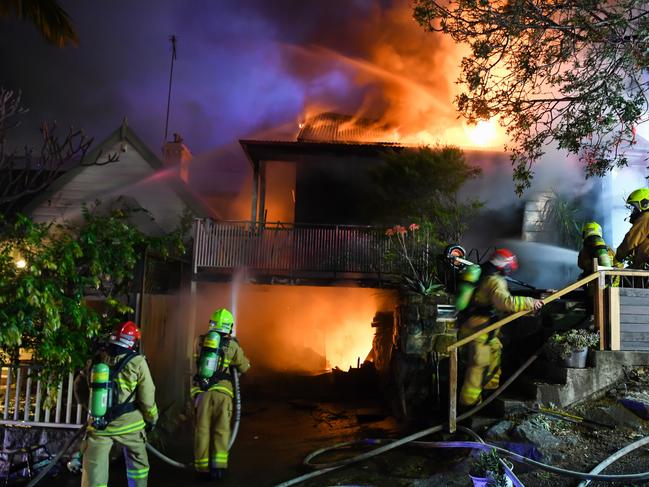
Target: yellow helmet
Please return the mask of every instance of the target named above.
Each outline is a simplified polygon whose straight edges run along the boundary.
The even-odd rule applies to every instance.
[[[582,238],[585,239],[588,237],[593,236],[603,237],[603,232],[602,227],[596,222],[592,221],[590,222],[585,222],[582,227]]]
[[[212,313],[209,323],[210,325],[210,329],[218,332],[227,334],[231,333],[233,325],[234,319],[232,313],[228,310],[224,308],[221,308]]]
[[[649,210],[649,188],[641,188],[632,192],[627,198],[626,203],[638,211],[644,211]]]

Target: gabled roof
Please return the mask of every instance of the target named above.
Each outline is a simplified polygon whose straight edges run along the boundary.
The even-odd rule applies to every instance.
[[[92,161],[97,160],[101,154],[107,154],[118,142],[127,142],[140,154],[145,162],[149,164],[155,172],[165,168],[164,164],[135,133],[128,125],[125,117],[121,125],[99,144],[87,154],[85,160]],[[187,207],[198,217],[207,217],[219,219],[218,215],[197,196],[192,191],[182,180],[174,176],[164,182],[173,190]],[[78,165],[59,177],[47,188],[33,198],[23,211],[30,213],[47,201],[58,191],[89,167],[84,165]]]

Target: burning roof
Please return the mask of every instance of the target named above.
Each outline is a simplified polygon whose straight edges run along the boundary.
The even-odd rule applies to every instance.
[[[329,112],[324,112],[312,117],[300,125],[300,131],[297,137],[297,142],[346,142],[350,143],[367,142],[387,142],[386,137],[388,131],[388,127],[378,121],[365,118],[356,117]]]

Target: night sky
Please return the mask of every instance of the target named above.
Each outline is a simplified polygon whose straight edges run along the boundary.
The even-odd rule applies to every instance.
[[[19,138],[36,135],[39,120],[56,120],[62,125],[72,124],[101,140],[117,127],[125,114],[131,126],[156,151],[163,139],[170,56],[169,35],[178,36],[178,57],[175,65],[170,132],[180,132],[195,154],[223,147],[241,137],[292,138],[306,107],[313,104],[350,113],[369,106],[371,116],[381,115],[390,103],[384,79],[358,69],[358,63],[339,59],[339,54],[358,60],[376,59],[378,46],[385,45],[398,54],[434,52],[435,39],[413,23],[406,1],[352,0],[248,0],[136,1],[116,0],[60,1],[72,18],[80,38],[80,47],[59,49],[46,45],[33,25],[14,18],[0,19],[1,84],[10,89],[22,90],[24,105],[31,109]],[[423,80],[434,87],[439,75]]]

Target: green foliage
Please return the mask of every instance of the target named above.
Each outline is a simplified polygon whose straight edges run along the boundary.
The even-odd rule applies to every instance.
[[[466,161],[463,152],[457,147],[447,146],[425,147],[407,148],[392,152],[387,155],[383,164],[374,169],[372,176],[376,189],[371,203],[376,223],[384,224],[391,222],[412,222],[408,228],[398,225],[391,227],[386,233],[391,243],[386,257],[392,268],[398,270],[399,280],[404,289],[424,295],[434,294],[442,288],[436,276],[436,257],[448,243],[459,241],[467,227],[467,223],[481,205],[477,200],[459,201],[457,194],[462,185],[468,180],[477,177],[481,169],[470,166]]]
[[[485,1],[467,0],[446,1],[414,0],[414,17],[425,29],[447,33],[458,43],[470,46],[470,54],[461,60],[459,81],[465,90],[455,99],[458,110],[470,122],[497,117],[509,134],[517,193],[521,194],[530,185],[534,174],[533,165],[544,153],[546,145],[553,142],[560,148],[579,156],[585,166],[587,176],[602,175],[614,167],[627,165],[624,149],[636,143],[636,126],[647,119],[649,79],[645,75],[649,62],[649,4],[643,0],[579,0],[568,2]]]
[[[78,225],[58,225],[37,223],[19,214],[14,223],[0,222],[0,347],[2,360],[17,361],[20,349],[31,350],[34,361],[43,366],[43,372],[48,379],[55,380],[68,371],[82,367],[89,355],[93,339],[106,332],[117,322],[133,311],[126,303],[124,297],[132,283],[137,263],[145,251],[153,251],[165,255],[184,253],[183,238],[186,226],[165,237],[148,237],[128,222],[134,211],[121,209],[105,210],[98,204],[93,210],[83,207],[83,222]],[[91,305],[88,297],[100,298],[101,308]],[[21,260],[25,262],[24,266],[15,265]]]
[[[599,346],[599,333],[595,332],[591,332],[581,329],[572,329],[566,332],[556,332],[552,334],[544,346],[544,353],[547,358],[551,360],[560,360],[569,358],[573,352],[587,348],[595,348]]]
[[[578,250],[582,244],[580,218],[580,208],[576,202],[557,193],[553,192],[552,196],[546,202],[543,212],[544,225],[548,225],[557,232],[561,244],[572,249]]]
[[[376,189],[373,202],[375,219],[381,224],[390,224],[394,222],[415,222],[421,226],[421,230],[429,233],[441,244],[459,241],[466,228],[467,221],[481,205],[477,200],[459,201],[456,193],[465,182],[480,175],[480,169],[471,166],[466,162],[463,152],[457,147],[447,146],[410,148],[392,152],[386,156],[384,164],[376,168],[372,174]]]
[[[428,233],[420,231],[420,226],[413,223],[407,229],[401,225],[397,225],[387,230],[386,235],[390,240],[391,244],[385,256],[391,266],[402,269],[399,275],[400,284],[405,291],[412,292],[426,296],[430,296],[443,290],[444,286],[436,277],[434,263],[439,248],[432,240]]]
[[[499,456],[496,450],[492,449],[487,452],[481,451],[477,459],[472,465],[469,473],[475,477],[485,478],[489,478],[489,483],[488,485],[496,487],[503,487],[507,485],[507,477]]]

